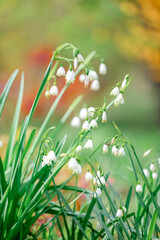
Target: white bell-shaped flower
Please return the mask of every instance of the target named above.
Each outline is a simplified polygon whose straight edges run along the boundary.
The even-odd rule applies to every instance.
[[[85,175],[86,182],[87,181],[92,181],[93,177],[91,173],[88,171],[87,171]]]
[[[102,116],[102,123],[108,122],[107,121],[107,116],[106,111],[103,111]]]
[[[81,126],[81,122],[80,118],[76,116],[77,117],[74,117],[71,121],[71,126],[77,128],[79,128]]]
[[[56,156],[54,151],[52,150],[48,153],[47,157],[52,161],[56,161]]]
[[[119,89],[120,88],[116,87],[111,91],[110,95],[113,96],[118,96],[119,94]]]
[[[57,86],[55,86],[55,85],[51,87],[49,93],[50,91],[50,95],[55,96],[56,95],[57,96],[59,92]]]
[[[113,155],[118,156],[119,154],[118,148],[116,148],[115,144],[112,148],[112,154],[115,154]]]
[[[88,121],[85,121],[82,126],[82,130],[88,131],[89,129],[90,131],[90,125]]]
[[[90,89],[94,91],[98,91],[100,89],[100,85],[98,80],[94,79],[96,80],[93,80],[93,83],[92,81]]]
[[[143,172],[146,177],[150,177],[148,176],[150,175],[148,169],[143,169]]]
[[[85,74],[81,74],[79,77],[79,80],[82,84],[85,80],[86,76]]]
[[[158,176],[159,175],[155,172],[152,173],[152,177],[155,181],[156,180]]]
[[[83,120],[85,120],[87,116],[87,108],[82,108],[79,113],[79,117]]]
[[[88,73],[89,77],[89,80],[92,81],[96,79],[98,80],[98,76],[97,72],[93,70],[89,70],[89,75]]]
[[[76,152],[81,152],[82,150],[82,146],[80,145],[79,144],[76,148]]]
[[[107,72],[107,68],[105,64],[103,63],[101,63],[99,67],[99,73],[103,75],[105,75]]]
[[[68,70],[66,76],[66,83],[74,83],[75,78],[75,74],[73,70]]]
[[[46,90],[45,92],[45,96],[47,99],[50,95],[50,91]]]
[[[59,76],[65,76],[65,70],[62,66],[58,68],[56,75]]]
[[[78,64],[78,60],[76,56],[74,59],[74,70],[77,70]]]
[[[77,160],[75,158],[71,158],[68,163],[68,167],[69,169],[73,169],[74,168],[76,164],[78,164]]]
[[[93,107],[89,107],[88,110],[88,115],[92,117],[93,117],[95,112],[95,108]]]
[[[87,140],[87,141],[84,146],[85,149],[92,149],[93,151],[93,143],[91,139]]]
[[[89,76],[87,74],[85,77],[84,83],[84,87],[87,88],[89,84]]]
[[[150,149],[146,151],[143,155],[143,157],[145,157],[150,154],[150,153],[152,149]]]
[[[43,158],[42,167],[46,165],[49,165],[47,166],[51,165],[51,160],[47,157],[49,156],[43,155]]]
[[[116,217],[120,218],[121,217],[123,216],[123,213],[122,209],[118,209],[116,213]]]
[[[123,147],[122,146],[119,150],[118,155],[120,156],[124,156],[125,155],[125,151]]]
[[[136,186],[136,192],[140,192],[140,194],[143,190],[142,186],[139,184]]]
[[[114,104],[115,106],[119,106],[119,104],[124,104],[124,100],[122,94],[120,93],[115,100]]]
[[[94,119],[92,119],[90,123],[90,129],[91,127],[94,128],[98,126],[97,124],[97,121]]]
[[[109,145],[105,144],[103,146],[103,153],[107,153],[108,151],[108,146]]]

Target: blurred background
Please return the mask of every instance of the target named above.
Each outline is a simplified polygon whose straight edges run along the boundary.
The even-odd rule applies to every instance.
[[[84,99],[89,106],[101,106],[103,102],[103,96],[106,95],[108,103],[112,98],[108,96],[111,89],[117,82],[122,81],[127,73],[134,74],[133,81],[124,96],[125,104],[117,108],[110,109],[108,113],[108,125],[99,130],[98,140],[104,139],[105,135],[110,136],[116,134],[111,122],[114,120],[125,134],[130,138],[137,148],[138,153],[142,155],[144,151],[151,147],[158,145],[160,137],[160,130],[159,125],[160,121],[160,1],[154,0],[124,0],[120,1],[112,0],[44,0],[24,1],[12,0],[0,2],[0,93],[11,74],[17,68],[25,72],[25,88],[22,112],[22,117],[28,113],[41,82],[53,51],[60,43],[69,42],[77,46],[84,57],[93,50],[104,57],[108,72],[106,76],[100,78],[101,90],[96,94],[86,90],[77,83],[75,91],[71,88],[65,96],[64,100],[60,103],[57,113],[57,118],[64,112],[70,102],[79,94],[84,93],[85,95]],[[14,84],[4,112],[1,121],[1,132],[8,132],[17,98],[19,87],[20,73],[18,79]],[[34,126],[40,124],[54,99],[46,100],[43,96],[38,106],[35,116]],[[98,70],[99,62],[95,60],[95,70]],[[69,127],[62,130],[62,136],[67,130],[69,133]],[[83,106],[81,104],[76,112]],[[121,164],[122,169],[125,165]],[[113,164],[110,168],[114,168]]]

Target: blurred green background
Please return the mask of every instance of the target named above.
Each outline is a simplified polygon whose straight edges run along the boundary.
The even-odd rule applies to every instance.
[[[160,116],[160,13],[160,2],[149,0],[134,0],[130,1],[124,0],[120,1],[112,0],[60,0],[56,1],[52,0],[28,0],[26,1],[10,0],[8,1],[0,1],[0,91],[1,92],[7,80],[13,71],[17,68],[25,72],[25,87],[22,116],[27,114],[33,101],[44,74],[52,53],[59,44],[66,42],[72,43],[78,47],[83,56],[86,56],[90,51],[95,50],[104,57],[108,72],[105,78],[100,77],[101,89],[98,94],[94,94],[81,88],[75,91],[71,91],[65,95],[65,103],[61,102],[57,112],[57,116],[62,115],[68,104],[79,94],[85,92],[84,100],[87,102],[88,106],[102,106],[104,94],[109,102],[111,99],[108,94],[118,81],[122,81],[124,77],[127,73],[134,74],[134,78],[129,88],[124,96],[125,101],[125,105],[115,108],[110,109],[108,113],[108,124],[101,129],[97,130],[99,134],[95,142],[108,136],[114,135],[115,131],[111,122],[114,120],[126,135],[131,138],[138,152],[142,156],[143,152],[149,148],[159,144],[160,134],[159,122]],[[8,132],[16,101],[19,87],[20,73],[19,78],[14,85],[11,92],[6,109],[1,120],[1,132],[4,133]],[[42,97],[35,115],[35,120],[32,124],[37,126],[41,121],[48,110],[53,100],[47,100]],[[106,168],[114,169],[114,165],[121,166],[119,169],[122,175],[126,164],[126,160],[110,161],[112,164],[108,165],[107,160],[103,158],[103,162],[106,161]],[[69,127],[62,129],[62,134],[67,131],[71,139]],[[95,69],[98,70],[99,61],[95,60]],[[55,124],[55,118],[53,118],[50,125]],[[76,110],[78,112],[82,105]],[[153,160],[148,158],[149,161]]]

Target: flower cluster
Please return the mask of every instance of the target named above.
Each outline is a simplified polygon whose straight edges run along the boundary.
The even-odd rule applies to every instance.
[[[158,175],[158,173],[156,171],[154,163],[151,163],[150,166],[150,173],[148,169],[143,169],[144,174],[147,178],[151,175],[154,180],[157,179]]]
[[[115,144],[112,148],[112,154],[115,156],[124,156],[125,154],[125,152],[124,147],[121,147],[118,149]]]
[[[56,160],[56,156],[54,152],[54,151],[51,150],[47,155],[43,155],[42,167],[46,166],[44,165],[49,165],[47,166],[52,165],[52,161],[55,162]]]

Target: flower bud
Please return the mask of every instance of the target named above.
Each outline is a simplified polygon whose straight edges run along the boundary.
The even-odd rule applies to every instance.
[[[85,74],[81,74],[79,77],[79,80],[82,84],[84,82],[86,77]]]
[[[152,149],[150,149],[146,151],[143,155],[143,157],[145,157],[150,154],[150,153]]]
[[[115,145],[112,147],[112,154],[115,154],[113,155],[118,156],[119,152]]]
[[[79,117],[74,117],[71,122],[71,126],[77,128],[79,128],[81,126],[81,122]]]
[[[108,146],[109,145],[105,144],[103,146],[103,153],[107,153],[108,151]]]
[[[105,186],[105,179],[103,175],[101,178],[100,176],[100,180],[103,186],[104,184]]]
[[[107,116],[106,111],[103,111],[102,116],[102,123],[108,122],[107,121]]]
[[[125,155],[125,151],[123,147],[122,146],[119,150],[118,155],[120,156],[124,156]]]
[[[124,91],[126,86],[127,81],[126,78],[125,78],[122,83],[121,87],[121,91]]]
[[[79,113],[79,117],[83,120],[85,120],[87,116],[87,108],[82,108]]]
[[[155,172],[152,173],[152,177],[155,181],[156,180],[158,176],[159,175]]]
[[[84,81],[84,87],[87,88],[89,84],[89,76],[87,74]]]
[[[100,85],[98,80],[94,79],[96,80],[93,80],[93,82],[91,84],[90,90],[97,91],[100,89]]]
[[[3,146],[3,143],[1,139],[0,141],[0,148],[4,147]]]
[[[99,73],[103,75],[105,75],[107,72],[107,68],[105,64],[103,63],[101,63],[99,67]]]
[[[77,70],[78,64],[78,60],[76,56],[74,59],[74,70]]]

